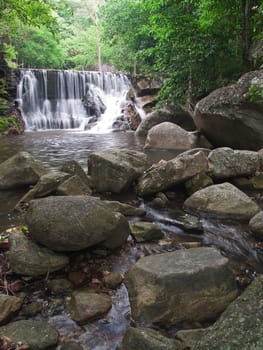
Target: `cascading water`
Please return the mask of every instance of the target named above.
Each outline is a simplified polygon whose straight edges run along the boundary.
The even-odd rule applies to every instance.
[[[20,79],[17,90],[17,98],[26,126],[26,130],[65,129],[72,129],[85,130],[90,129],[90,132],[104,132],[111,129],[112,124],[119,115],[121,102],[131,85],[128,79],[125,75],[119,74],[97,72],[79,71],[47,70],[31,69],[20,69]],[[96,125],[92,122],[97,121]]]

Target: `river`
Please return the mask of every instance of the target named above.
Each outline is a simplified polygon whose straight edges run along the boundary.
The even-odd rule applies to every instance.
[[[157,210],[152,208],[149,201],[140,200],[147,212],[146,219],[157,223],[165,232],[167,237],[179,246],[183,242],[201,242],[205,245],[214,245],[221,249],[223,253],[230,258],[230,262],[236,273],[251,279],[257,272],[263,272],[262,263],[262,252],[255,249],[255,239],[251,236],[247,224],[228,221],[219,221],[205,216],[201,220],[204,232],[202,235],[186,231],[179,225],[185,214],[182,210],[182,204],[186,196],[180,189],[179,192],[174,191],[168,208]],[[90,153],[111,148],[126,148],[143,151],[143,139],[137,138],[133,132],[112,132],[100,134],[95,134],[90,132],[67,130],[50,130],[37,132],[31,131],[15,137],[0,137],[0,163],[20,151],[26,151],[45,164],[48,169],[57,170],[63,162],[73,159],[79,162],[86,171],[87,169],[87,160]],[[106,318],[88,324],[82,327],[76,325],[70,318],[65,308],[61,308],[59,312],[51,313],[49,308],[45,313],[35,319],[46,319],[59,330],[62,339],[80,341],[85,349],[101,350],[116,349],[129,323],[129,306],[126,289],[123,285],[117,291],[112,292],[113,306]],[[151,253],[158,253],[169,248],[155,244],[135,245],[130,241],[120,254],[110,258],[110,264],[112,269],[124,274],[130,266],[140,257]],[[12,210],[17,201],[22,197],[23,192],[1,191],[0,196],[0,231],[20,223],[22,219],[13,214]],[[147,151],[149,165],[163,159],[170,159],[175,156],[176,152],[156,151]],[[48,304],[48,299],[46,295],[33,293],[31,297]],[[125,201],[128,197],[122,196],[121,200]]]

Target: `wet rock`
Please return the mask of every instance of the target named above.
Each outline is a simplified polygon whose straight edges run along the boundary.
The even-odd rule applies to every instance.
[[[257,152],[250,151],[234,150],[230,148],[224,147],[222,148],[218,148],[212,151],[211,152],[208,157],[209,165],[211,176],[217,179],[236,177],[249,176],[254,175],[260,167],[260,158]]]
[[[145,242],[150,242],[156,240],[162,239],[164,236],[163,232],[161,230],[156,224],[149,222],[141,221],[137,221],[139,222],[134,222],[130,224],[131,233],[134,238],[138,243]]]
[[[21,187],[26,187],[30,185],[34,185],[38,182],[39,178],[47,172],[45,168],[42,163],[37,160],[30,154],[26,152],[20,152],[15,155],[4,162],[0,164],[0,189],[2,190],[15,189]]]
[[[4,295],[6,294],[0,294],[0,323],[1,325],[8,322],[19,310],[21,307],[22,303],[22,299],[18,298],[14,296]]]
[[[232,350],[261,350],[263,347],[263,340],[262,336],[263,332],[263,325],[262,321],[263,315],[263,306],[262,302],[263,298],[263,277],[261,276],[256,278],[236,300],[230,304],[213,326],[207,329],[206,333],[196,345],[195,350],[202,350],[206,349],[213,350],[223,350],[227,349]]]
[[[21,321],[12,322],[4,326],[0,327],[0,336],[5,336],[10,338],[14,343],[21,342],[28,345],[30,350],[43,350],[48,349],[57,344],[59,336],[58,332],[53,328],[49,326],[46,322],[26,320],[19,320]]]
[[[223,184],[213,185],[198,191],[191,195],[184,203],[184,208],[188,210],[201,213],[203,212],[208,213],[212,215],[218,215],[223,217],[240,218],[238,219],[248,220],[254,216],[259,210],[258,205],[244,193],[231,184],[229,183],[221,183]]]
[[[67,257],[63,255],[54,253],[54,252],[47,249],[39,246],[31,240],[26,237],[23,233],[19,232],[15,233],[15,232],[10,235],[9,239],[10,245],[10,249],[8,255],[8,260],[10,264],[12,271],[18,274],[32,276],[36,276],[59,270],[65,267],[69,262]]]
[[[199,173],[206,172],[208,168],[207,158],[204,153],[201,151],[191,155],[178,156],[170,161],[161,160],[159,163],[155,164],[150,168],[138,179],[138,183],[136,188],[137,194],[144,196],[156,193],[172,187],[180,183],[184,182],[195,175]]]
[[[165,337],[155,330],[148,328],[134,328],[130,327],[126,333],[119,350],[132,350],[136,349],[159,350],[182,350],[181,346],[179,341]]]
[[[48,281],[48,287],[50,290],[52,294],[66,294],[72,290],[73,288],[73,284],[69,281],[66,279],[61,278],[59,279],[52,279]]]
[[[169,202],[169,200],[165,194],[161,192],[160,192],[156,194],[155,198],[151,201],[151,205],[155,208],[163,208],[167,206]]]
[[[108,192],[119,193],[128,189],[137,178],[142,174],[146,167],[147,156],[143,153],[126,149],[118,150],[111,149],[106,151],[90,154],[88,161],[88,170],[91,177],[92,184],[98,192]]]
[[[191,130],[195,130],[195,127],[192,119],[189,114],[181,110],[170,111],[166,109],[159,109],[150,113],[143,119],[141,123],[137,129],[135,134],[138,136],[142,136],[146,137],[149,130],[156,125],[165,122],[169,122],[174,123],[189,131]]]
[[[26,216],[29,232],[35,240],[51,249],[58,251],[72,251],[81,250],[99,243],[110,249],[114,249],[122,245],[126,240],[130,233],[128,222],[122,214],[112,211],[100,199],[89,196],[61,196],[55,197],[51,196],[46,198],[31,201],[29,210],[27,212]]]
[[[75,175],[79,176],[86,185],[90,186],[90,182],[88,177],[84,170],[78,162],[74,160],[70,160],[62,164],[61,168],[60,166],[60,171],[63,172],[67,173],[73,176]]]
[[[141,322],[150,323],[167,326],[176,324],[183,321],[203,321],[214,317],[223,311],[227,306],[237,295],[237,290],[235,277],[228,267],[228,260],[220,254],[220,252],[213,248],[194,248],[196,249],[180,250],[174,252],[145,257],[139,260],[126,274],[124,282],[128,290],[133,320]]]
[[[24,305],[23,306],[21,312],[22,315],[28,317],[33,317],[42,312],[43,308],[43,307],[42,303],[36,302],[31,302],[31,303]]]
[[[193,231],[196,233],[202,233],[203,231],[203,227],[201,222],[199,218],[195,216],[189,214],[185,214],[185,215],[181,217],[173,223],[177,226],[185,230],[192,231]]]
[[[68,304],[68,308],[72,319],[81,325],[86,323],[91,320],[99,318],[106,314],[110,309],[112,305],[111,299],[108,295],[104,294],[99,294],[92,292],[88,290],[83,289],[79,290],[73,292],[70,300]]]
[[[261,211],[258,213],[253,217],[251,219],[249,222],[249,227],[252,232],[253,232],[256,237],[262,240],[263,238],[263,211]]]
[[[16,208],[20,208],[23,203],[27,203],[31,200],[35,198],[39,198],[44,197],[55,192],[60,184],[70,177],[70,175],[66,173],[56,172],[49,172],[49,173],[42,175],[35,186],[25,194],[16,206]]]
[[[258,90],[262,87],[263,73],[263,69],[258,71],[248,72],[241,77],[236,84],[221,88],[214,91],[209,95],[197,103],[195,109],[193,118],[196,125],[212,144],[216,146],[227,146],[236,149],[242,149],[257,150],[261,148],[263,143],[263,123],[262,112],[263,114],[262,100],[259,96],[252,101],[249,92]]]
[[[89,195],[93,194],[91,189],[78,175],[74,175],[59,185],[57,189],[57,194],[60,195],[76,196],[77,195]]]
[[[56,350],[84,350],[82,346],[78,343],[74,342],[66,342],[68,343],[63,343],[56,348]]]
[[[103,279],[104,285],[108,288],[115,289],[121,284],[123,280],[123,276],[120,273],[116,272],[110,272],[109,274],[105,275]]]
[[[104,199],[103,203],[104,203],[113,211],[119,212],[125,216],[145,216],[146,214],[146,210],[142,208],[138,208],[128,204],[119,202],[117,201],[105,201]]]
[[[182,128],[180,126],[170,122],[164,122],[151,128],[148,133],[145,144],[145,148],[169,149],[178,150],[184,150],[199,147],[208,147],[208,142],[205,144],[203,137],[201,137],[199,133],[195,132],[188,132]],[[203,144],[201,143],[203,139]]]
[[[201,173],[194,176],[190,179],[185,182],[185,187],[188,193],[191,194],[203,188],[213,185],[213,181],[212,178],[205,173]]]

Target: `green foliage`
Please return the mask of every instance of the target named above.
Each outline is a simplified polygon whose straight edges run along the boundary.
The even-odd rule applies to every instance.
[[[7,130],[8,128],[8,122],[6,118],[2,117],[0,117],[0,132],[3,132]]]
[[[263,99],[263,85],[261,84],[253,84],[249,89],[247,93],[247,97],[248,96],[250,101],[253,102],[260,100],[262,101]]]
[[[4,57],[10,69],[11,68],[16,68],[16,66],[17,66],[15,62],[16,58],[16,54],[15,47],[9,44],[5,43],[3,45],[3,49],[5,53]]]

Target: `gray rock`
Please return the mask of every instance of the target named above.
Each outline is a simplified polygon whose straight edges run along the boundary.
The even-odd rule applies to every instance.
[[[143,119],[141,123],[137,129],[135,135],[140,136],[146,137],[149,130],[156,125],[165,122],[171,122],[177,124],[186,130],[195,130],[195,127],[192,119],[189,114],[181,110],[172,111],[172,112],[166,109],[159,109],[150,113]]]
[[[32,155],[26,152],[20,152],[0,164],[0,190],[15,189],[21,187],[26,187],[30,185],[34,185],[38,182],[39,178],[47,172],[45,168],[42,163],[34,159]]]
[[[22,320],[13,322],[1,327],[0,328],[0,336],[5,336],[11,339],[14,343],[21,342],[29,345],[29,350],[43,350],[48,349],[57,344],[59,337],[58,332],[53,328],[49,326],[46,322],[26,320]]]
[[[130,233],[128,222],[122,214],[112,211],[100,199],[89,196],[59,196],[55,197],[51,196],[46,198],[31,201],[29,209],[26,214],[26,219],[30,233],[35,240],[51,249],[58,251],[74,251],[84,249],[102,242],[106,248],[113,249],[119,247],[125,242]]]
[[[92,292],[88,290],[83,289],[81,290],[77,290],[72,293],[70,300],[68,303],[68,308],[71,315],[71,318],[79,324],[82,325],[86,323],[91,320],[99,318],[106,314],[112,306],[112,302],[110,297],[106,294],[99,294]]]
[[[251,176],[255,174],[260,167],[260,158],[257,152],[250,151],[234,150],[230,148],[225,147],[221,148],[218,148],[214,150],[209,154],[208,159],[211,176],[217,179],[247,176]]]
[[[261,350],[263,347],[263,325],[262,321],[263,317],[263,277],[261,276],[256,278],[236,300],[230,304],[213,326],[208,329],[206,333],[197,344],[194,350],[240,350]]]
[[[43,304],[39,302],[31,302],[31,303],[24,305],[23,306],[21,312],[22,315],[26,317],[33,317],[42,312],[43,308]]]
[[[108,192],[119,193],[129,188],[135,180],[142,174],[146,167],[147,156],[143,153],[126,149],[118,150],[111,149],[106,151],[90,154],[88,161],[88,169],[91,179],[92,184],[98,192]]]
[[[146,214],[146,210],[142,208],[138,208],[128,204],[119,202],[117,201],[108,201],[104,200],[103,203],[105,204],[113,211],[119,212],[125,216],[145,216]]]
[[[207,147],[208,143],[202,143],[202,137],[196,132],[188,132],[182,128],[180,126],[170,122],[164,122],[151,128],[148,133],[145,144],[145,148],[167,149],[180,150],[184,150],[199,147]]]
[[[236,149],[240,149],[259,150],[263,144],[263,117],[262,119],[263,109],[262,98],[251,98],[251,91],[262,88],[263,74],[263,70],[248,72],[241,77],[236,84],[221,88],[214,91],[209,95],[197,103],[195,109],[193,118],[197,127],[207,138],[214,146],[227,146]]]
[[[112,271],[114,272],[110,272],[108,275],[104,276],[103,280],[104,284],[107,288],[115,289],[121,284],[123,280],[123,276],[120,273],[116,272]]]
[[[121,345],[120,350],[133,350],[137,349],[158,350],[181,350],[180,343],[179,341],[165,337],[155,330],[147,328],[134,328],[130,327],[126,333],[124,337]]]
[[[205,334],[206,330],[202,328],[199,328],[197,329],[179,330],[176,334],[176,338],[179,342],[180,340],[181,345],[184,350],[193,350],[196,344],[201,338],[204,334]]]
[[[10,247],[8,255],[8,259],[11,268],[15,273],[23,275],[36,276],[59,270],[65,267],[69,262],[67,257],[63,255],[54,253],[54,252],[47,249],[39,246],[31,240],[28,239],[23,233],[19,232],[14,232],[9,236]]]
[[[70,160],[62,164],[61,168],[60,166],[60,171],[63,172],[70,174],[71,176],[78,175],[87,186],[90,186],[90,182],[88,177],[84,170],[78,162],[74,160]]]
[[[19,310],[21,307],[22,303],[22,299],[18,298],[14,296],[4,295],[6,294],[0,294],[0,323],[1,325],[8,322]]]
[[[78,195],[89,195],[93,194],[91,188],[87,185],[88,184],[81,179],[78,175],[74,175],[59,185],[57,189],[57,194],[60,195],[67,195],[71,196]]]
[[[201,151],[191,155],[187,154],[183,156],[179,156],[169,161],[161,160],[159,163],[155,164],[150,168],[138,179],[138,183],[136,188],[137,194],[144,196],[156,193],[164,190],[184,182],[195,175],[199,173],[206,172],[208,168],[207,158],[204,153]]]
[[[191,194],[201,189],[209,186],[214,184],[212,178],[205,173],[200,173],[187,180],[184,185],[186,189],[189,194]]]
[[[262,239],[263,239],[263,211],[261,211],[254,216],[253,216],[249,222],[249,227],[250,229],[254,234],[257,238]]]
[[[161,239],[165,236],[164,235],[162,231],[156,224],[149,222],[142,221],[138,221],[136,222],[130,223],[131,234],[137,242],[147,242]]]
[[[207,213],[218,216],[236,218],[248,220],[254,216],[259,210],[258,205],[244,193],[231,184],[229,183],[221,183],[223,184],[213,185],[198,191],[191,195],[184,203],[184,208],[191,211],[202,213]]]
[[[235,277],[228,267],[228,260],[220,254],[220,252],[213,248],[194,248],[196,249],[181,250],[173,252],[150,256],[140,259],[126,274],[124,282],[128,290],[131,307],[132,316],[134,320],[141,322],[150,323],[168,326],[176,324],[183,321],[203,321],[214,317],[223,311],[227,306],[237,295],[237,290]]]

